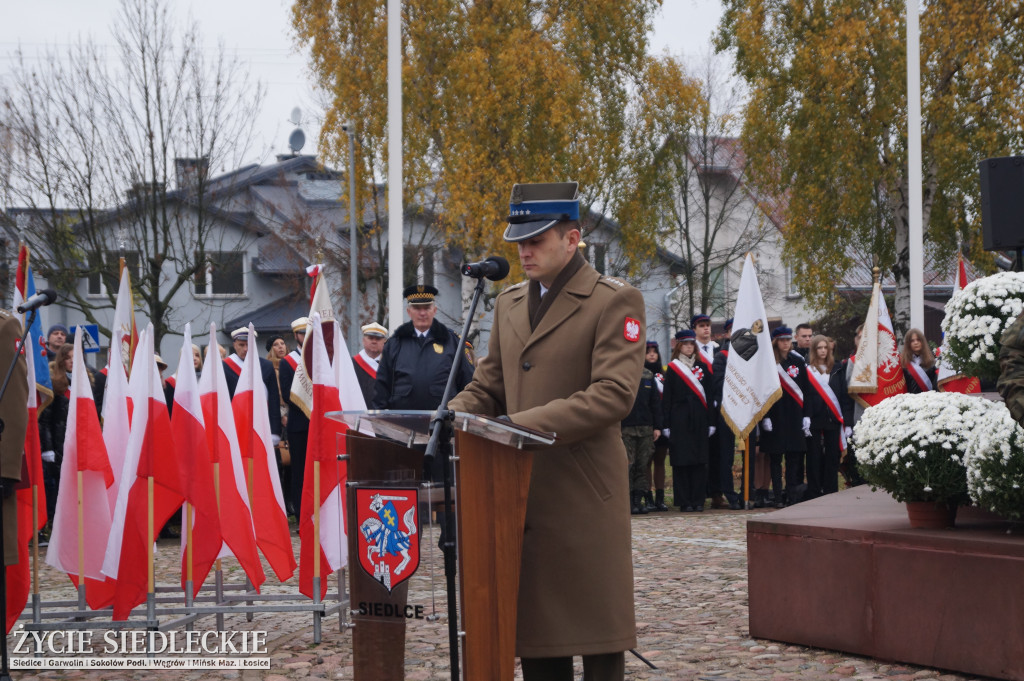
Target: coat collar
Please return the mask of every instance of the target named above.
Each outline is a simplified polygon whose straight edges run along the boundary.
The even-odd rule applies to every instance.
[[[448,328],[435,318],[428,332],[430,339],[443,345],[447,339],[448,333]],[[416,334],[412,322],[410,321],[399,326],[394,333],[394,337],[405,338],[413,338]]]
[[[525,349],[551,332],[579,309],[582,304],[582,299],[590,297],[602,276],[588,264],[584,264],[565,284],[555,301],[541,320],[537,328],[531,334],[527,296],[528,285],[519,285],[510,292],[510,306],[509,313],[514,331],[522,343]]]

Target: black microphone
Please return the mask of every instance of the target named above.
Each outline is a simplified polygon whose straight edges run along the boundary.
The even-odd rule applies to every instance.
[[[480,262],[464,264],[461,271],[463,275],[478,279],[484,277],[493,281],[499,281],[508,276],[511,267],[505,258],[498,256],[492,256]]]
[[[24,313],[29,311],[38,309],[40,307],[52,304],[57,298],[56,292],[52,289],[43,289],[26,300],[16,308],[18,313]]]

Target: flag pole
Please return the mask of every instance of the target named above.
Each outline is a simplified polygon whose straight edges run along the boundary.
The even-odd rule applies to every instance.
[[[32,589],[33,611],[33,622],[36,623],[40,622],[39,601],[39,574],[38,570],[39,556],[39,493],[38,482],[34,482],[32,486],[32,526],[33,530],[32,539]]]
[[[193,590],[192,586],[193,580],[193,505],[186,501],[184,505],[185,512],[186,534],[186,603],[187,608],[192,606]]]
[[[155,592],[154,555],[153,546],[155,542],[155,531],[154,525],[155,521],[154,500],[154,477],[150,474],[147,478],[147,496],[148,498],[147,509],[147,587],[149,600],[150,600],[149,609],[152,610],[154,604],[153,599]]]
[[[84,508],[83,504],[84,490],[84,486],[83,471],[77,470],[77,521],[78,543],[78,603],[80,612],[85,610],[86,585],[84,571]]]
[[[744,509],[749,511],[750,505],[749,493],[750,487],[750,436],[742,440],[743,459],[744,463],[743,480],[743,487]]]

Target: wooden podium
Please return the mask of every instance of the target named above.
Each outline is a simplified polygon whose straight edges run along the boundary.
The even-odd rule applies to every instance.
[[[350,600],[352,607],[354,680],[359,681],[388,681],[404,679],[405,622],[419,614],[415,604],[408,604],[410,567],[420,559],[407,550],[409,561],[399,574],[396,564],[407,557],[399,549],[413,542],[408,523],[413,505],[420,511],[419,527],[426,526],[431,506],[436,509],[443,498],[443,488],[422,483],[423,453],[433,412],[341,412],[333,416],[351,427],[345,439],[348,462],[346,513],[349,548]],[[533,454],[525,448],[552,444],[554,437],[490,418],[460,413],[455,416],[455,503],[458,537],[458,571],[460,590],[463,678],[470,680],[511,681],[514,675],[517,600],[524,525]],[[420,531],[418,542],[427,541]]]

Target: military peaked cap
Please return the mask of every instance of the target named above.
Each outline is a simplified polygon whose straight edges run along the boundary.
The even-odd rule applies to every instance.
[[[515,184],[512,190],[507,227],[503,235],[504,241],[515,242],[526,240],[539,235],[559,222],[579,219],[578,182],[573,182]]]

